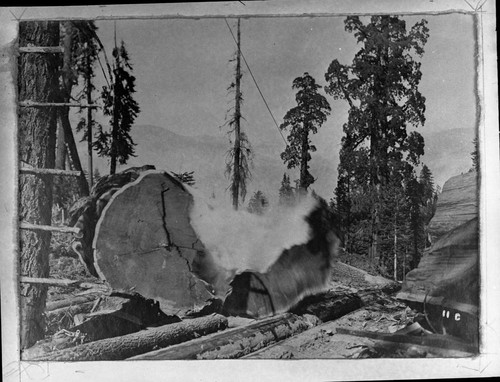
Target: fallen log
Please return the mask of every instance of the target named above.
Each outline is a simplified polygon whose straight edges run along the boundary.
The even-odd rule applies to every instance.
[[[478,348],[465,341],[453,337],[448,335],[428,334],[420,336],[415,336],[396,333],[392,334],[386,333],[380,333],[350,329],[351,328],[336,328],[337,334],[344,334],[361,337],[369,338],[375,340],[393,343],[406,344],[429,347],[441,349],[448,349],[473,354],[477,354]]]
[[[156,349],[174,345],[183,342],[227,328],[228,323],[226,317],[215,314],[208,316],[202,317],[162,326],[118,337],[104,339],[80,345],[34,358],[33,361],[86,361],[109,360],[121,360],[152,351]]]
[[[54,335],[39,342],[23,353],[24,359],[28,359],[58,350],[66,349],[77,345],[107,338],[115,337],[137,332],[147,327],[164,325],[179,322],[180,318],[176,316],[166,316],[159,308],[158,302],[146,299],[138,294],[132,295],[116,292],[112,295],[103,297],[97,301],[85,303],[52,311],[48,316],[55,320],[59,319],[60,313],[60,321],[48,321],[53,331],[58,330]]]
[[[94,305],[95,305],[97,301],[90,301],[88,302],[84,302],[67,306],[52,310],[46,311],[45,315],[46,315],[48,321],[52,321],[57,320],[64,316],[75,316],[76,314],[89,313]]]
[[[144,354],[130,358],[132,360],[180,360],[203,359],[231,359],[238,358],[304,331],[320,323],[316,317],[303,317],[288,313],[261,320],[247,326],[239,327],[194,340],[178,345]]]
[[[334,291],[328,291],[307,296],[289,310],[289,312],[299,315],[310,314],[318,317],[323,322],[331,321],[339,318],[355,310],[381,300],[385,300],[388,294],[398,290],[399,286],[397,283],[393,283],[382,287],[362,290],[356,293],[341,293]]]
[[[153,300],[147,299],[137,294],[132,295],[114,292],[111,296],[107,296],[102,299],[92,313],[87,314],[80,318],[80,323],[70,329],[74,332],[80,331],[85,337],[85,342],[90,342],[106,338],[114,337],[136,332],[150,326],[156,326],[169,324],[182,321],[176,316],[171,316],[167,315],[159,309],[159,303]]]
[[[55,310],[88,302],[97,300],[101,295],[97,294],[90,294],[78,296],[73,297],[68,299],[52,301],[47,303],[45,310],[46,312]]]
[[[322,322],[327,322],[343,316],[363,306],[363,302],[359,295],[355,294],[344,294],[340,295],[336,292],[328,291],[319,294],[308,296],[302,300],[294,307],[290,311],[290,312],[298,315],[309,314],[317,316]]]
[[[75,316],[89,313],[96,304],[97,300],[64,307],[57,309],[45,312],[47,327],[46,334],[51,335],[62,329],[69,329],[75,325]]]

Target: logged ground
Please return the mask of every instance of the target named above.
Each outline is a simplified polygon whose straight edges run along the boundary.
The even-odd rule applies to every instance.
[[[373,350],[373,341],[366,338],[336,333],[338,327],[382,333],[392,333],[413,322],[414,312],[408,307],[389,296],[384,296],[373,304],[359,309],[333,321],[325,323],[266,348],[246,356],[245,358],[287,359],[303,359],[312,358],[316,359],[339,358],[369,358],[385,356]],[[91,282],[98,282],[99,280],[89,275],[84,267],[70,249],[69,244],[63,236],[54,235],[50,261],[51,277],[64,279],[85,280]],[[386,285],[392,281],[379,276],[375,276],[352,266],[339,262],[332,273],[329,289],[339,293],[353,293]],[[75,287],[49,287],[48,296],[48,302],[69,298],[85,292],[85,290]],[[71,329],[73,317],[65,317],[57,322],[48,322],[47,335],[51,335],[62,329]],[[230,318],[231,326],[245,325],[254,321],[246,319]],[[425,358],[426,354],[417,354],[417,356]],[[393,358],[399,354],[391,354]]]

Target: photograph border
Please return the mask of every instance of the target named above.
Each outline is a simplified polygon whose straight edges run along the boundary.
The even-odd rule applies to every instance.
[[[69,378],[74,381],[115,380],[148,380],[165,379],[234,381],[239,380],[336,380],[442,378],[462,378],[500,375],[500,276],[500,257],[497,253],[500,246],[500,201],[500,181],[496,23],[495,0],[481,0],[411,1],[407,0],[357,1],[322,0],[304,1],[269,0],[244,2],[141,4],[99,6],[7,8],[0,9],[0,78],[1,92],[0,113],[2,120],[0,131],[0,157],[2,181],[0,185],[1,209],[0,243],[2,252],[1,263],[2,372],[5,381],[44,380],[61,380]],[[177,19],[256,17],[320,17],[385,14],[410,15],[442,15],[451,13],[471,14],[475,18],[477,66],[476,70],[477,112],[481,175],[479,179],[480,253],[480,355],[474,358],[458,359],[441,359],[287,360],[268,360],[166,361],[98,362],[32,362],[19,360],[18,265],[16,256],[18,239],[17,234],[18,165],[17,160],[17,45],[18,21],[41,20],[81,20],[146,19],[150,18]]]

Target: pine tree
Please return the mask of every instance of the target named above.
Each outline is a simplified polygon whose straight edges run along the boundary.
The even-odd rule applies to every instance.
[[[433,176],[430,170],[427,165],[423,165],[422,169],[419,176],[419,181],[421,184],[423,189],[422,190],[425,205],[426,204],[432,200],[435,191],[434,188],[434,181]]]
[[[110,158],[110,174],[115,174],[117,163],[126,164],[130,156],[134,156],[134,148],[135,144],[130,135],[130,131],[135,119],[140,111],[138,103],[134,100],[133,95],[135,91],[135,77],[131,75],[132,68],[128,53],[125,47],[125,43],[122,41],[120,47],[115,45],[112,53],[114,60],[112,72],[113,76],[111,86],[103,86],[101,94],[104,104],[104,114],[112,117],[110,120],[111,131],[106,131],[99,126],[94,144],[99,156],[106,156]]]
[[[408,182],[407,193],[409,212],[409,219],[411,235],[411,246],[409,268],[413,269],[417,267],[420,261],[422,249],[425,245],[424,226],[424,217],[422,212],[424,189],[423,185],[413,176]]]
[[[279,190],[279,204],[285,206],[290,206],[294,204],[294,190],[291,185],[289,176],[285,173],[284,173],[280,189]]]
[[[93,92],[96,90],[93,84],[93,80],[95,76],[94,67],[101,49],[99,40],[96,33],[97,29],[93,21],[73,22],[75,32],[73,53],[74,71],[76,75],[83,77],[83,82],[82,91],[75,97],[81,102],[84,98],[87,104],[92,104],[93,100]],[[91,107],[86,109],[86,119],[82,117],[77,126],[77,132],[84,132],[81,141],[87,141],[88,177],[89,188],[92,188],[94,182],[93,171],[93,131],[102,127],[92,116],[93,111]]]
[[[422,56],[424,52],[423,48],[428,38],[428,30],[425,19],[420,21],[407,32],[405,21],[393,16],[372,16],[369,23],[364,25],[358,16],[346,17],[345,28],[347,32],[353,33],[362,48],[356,53],[351,65],[342,65],[336,60],[332,61],[325,76],[328,85],[324,90],[336,99],[345,99],[350,106],[348,120],[344,127],[345,136],[342,143],[345,158],[367,155],[368,166],[354,169],[363,183],[358,185],[367,194],[373,196],[370,213],[371,233],[369,255],[373,261],[378,255],[379,234],[381,229],[381,190],[390,177],[392,164],[403,161],[414,165],[418,164],[419,158],[423,153],[424,142],[422,136],[416,132],[407,133],[407,125],[417,126],[424,124],[425,98],[419,93],[418,86],[421,78],[420,65],[413,56]],[[338,174],[342,177],[353,176],[349,171]]]
[[[331,108],[325,97],[317,92],[322,87],[316,84],[315,79],[306,72],[302,77],[297,77],[293,82],[292,88],[298,90],[296,97],[297,106],[289,110],[286,114],[283,122],[280,126],[280,130],[285,130],[290,129],[287,139],[288,144],[284,152],[280,156],[289,169],[299,167],[300,169],[299,188],[301,193],[305,193],[310,185],[316,181],[309,171],[309,162],[311,159],[311,152],[315,152],[316,148],[311,142],[310,134],[316,134],[318,130],[323,124],[330,113]]]
[[[268,199],[267,198],[262,191],[258,190],[254,194],[250,200],[247,209],[248,212],[253,213],[259,215],[263,215],[267,209],[269,205]]]
[[[225,174],[230,180],[230,187],[233,207],[236,211],[239,207],[240,199],[244,200],[246,196],[246,187],[247,181],[251,178],[250,167],[253,155],[250,143],[246,134],[241,127],[241,121],[242,117],[241,110],[241,106],[243,99],[241,88],[241,80],[242,76],[241,67],[241,44],[240,19],[237,20],[237,34],[236,43],[237,43],[235,75],[235,81],[231,83],[227,90],[234,93],[235,97],[235,104],[234,109],[228,110],[228,114],[233,110],[230,117],[226,119],[225,125],[229,126],[228,135],[233,144],[226,154],[226,167]]]

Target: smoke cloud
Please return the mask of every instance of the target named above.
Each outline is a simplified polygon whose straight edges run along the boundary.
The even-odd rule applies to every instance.
[[[212,207],[195,189],[189,189],[194,198],[194,205],[190,213],[191,224],[207,251],[201,268],[205,281],[214,285],[217,294],[224,293],[228,287],[228,283],[234,274],[249,271],[264,273],[274,264],[284,250],[293,246],[305,243],[310,239],[310,227],[304,218],[315,208],[317,202],[313,197],[307,196],[297,205],[293,207],[286,207],[278,206],[270,209],[263,215],[252,214],[242,209],[236,211],[228,206],[222,206]]]

